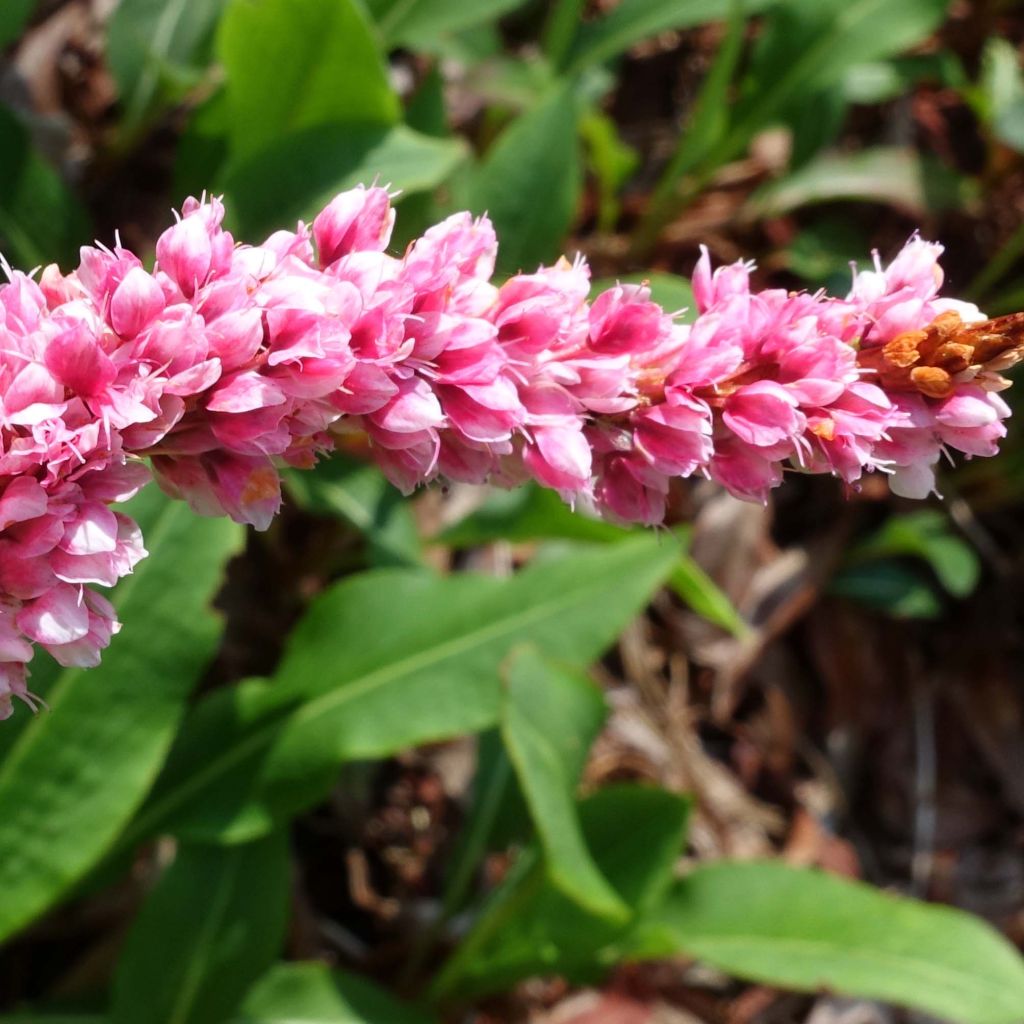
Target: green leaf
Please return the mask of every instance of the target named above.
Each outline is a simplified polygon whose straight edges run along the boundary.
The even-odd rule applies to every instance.
[[[405,126],[389,128],[337,125],[321,125],[281,138],[248,159],[230,165],[222,182],[236,223],[248,236],[255,236],[295,222],[299,218],[309,219],[338,192],[356,185],[379,181],[407,195],[432,189],[445,180],[466,155],[466,146],[460,139],[442,139],[420,134]]]
[[[759,189],[750,200],[749,213],[755,217],[777,216],[807,205],[842,200],[870,201],[891,204],[918,218],[929,211],[939,211],[961,205],[966,195],[966,181],[956,172],[908,147],[877,147],[850,154],[826,153],[786,176]]]
[[[907,515],[890,517],[875,534],[854,548],[849,554],[849,564],[855,564],[866,560],[903,555],[920,558],[928,564],[947,591],[955,597],[965,597],[973,591],[980,576],[981,569],[978,557],[970,545],[952,532],[948,518],[939,510],[930,509]]]
[[[0,10],[0,47],[6,47],[17,39],[26,25],[36,6],[35,0],[5,0]]]
[[[0,1016],[0,1024],[109,1024],[108,1018],[94,1015],[64,1014],[22,1014]]]
[[[164,774],[132,832],[133,840],[166,827],[209,838],[238,841],[270,828],[275,819],[310,805],[326,791],[342,761],[388,755],[410,746],[494,726],[500,711],[499,665],[512,648],[529,642],[549,656],[582,666],[604,649],[670,570],[679,554],[675,541],[649,535],[529,567],[509,580],[466,574],[441,579],[425,571],[382,570],[348,578],[318,598],[295,630],[272,685],[251,683],[226,697],[217,695],[200,704],[184,728]]]
[[[27,131],[7,109],[0,107],[0,196],[0,250],[16,266],[28,269],[52,262],[77,263],[78,247],[90,241],[92,230],[88,215],[51,166],[32,149]]]
[[[220,1024],[234,1011],[251,985],[277,958],[284,940],[289,894],[288,842],[285,832],[277,832],[250,844],[231,847],[181,846],[172,866],[166,871],[143,906],[128,935],[114,978],[111,1024],[135,1024],[142,1019],[153,1024]]]
[[[895,619],[934,619],[941,615],[943,608],[934,588],[920,571],[894,560],[880,559],[875,561],[846,566],[838,572],[828,586],[829,593],[857,601],[865,606],[884,612]]]
[[[224,0],[122,0],[109,21],[106,42],[107,59],[118,88],[122,110],[119,128],[122,134],[129,135],[141,125],[154,106],[163,86],[196,79],[207,62],[209,46],[216,23],[223,9]]]
[[[362,7],[354,0],[230,0],[219,29],[218,48],[227,76],[228,127],[232,153],[237,157],[247,156],[298,131],[327,123],[387,127],[400,119],[400,105],[388,81],[385,63]]]
[[[616,923],[592,914],[568,898],[546,876],[542,860],[534,850],[524,853],[489,900],[487,907],[436,981],[431,994],[436,998],[469,997],[502,989],[530,975],[564,974],[572,981],[590,979],[619,960],[635,925],[661,902],[671,883],[675,864],[683,848],[689,805],[685,799],[656,788],[620,784],[603,789],[580,803],[579,812],[584,838],[597,866],[630,911],[629,921]]]
[[[691,610],[713,624],[717,625],[738,637],[742,637],[750,632],[750,627],[728,597],[690,556],[683,554],[669,578],[669,586]]]
[[[503,15],[524,5],[525,0],[476,0],[472,3],[454,3],[450,0],[380,0],[370,5],[376,18],[379,31],[388,48],[404,46],[417,51],[430,50],[440,37],[483,23],[490,23]]]
[[[515,119],[502,133],[475,173],[469,188],[469,204],[475,213],[488,213],[495,226],[500,243],[497,265],[510,274],[522,269],[532,271],[539,263],[552,260],[559,252],[576,217],[581,187],[581,176],[576,107],[570,88],[562,87],[553,92],[535,108]]]
[[[377,567],[418,565],[422,560],[420,540],[409,502],[387,480],[376,466],[336,453],[309,471],[291,471],[286,476],[288,491],[301,507],[315,514],[337,517],[348,523],[366,536],[370,563]]]
[[[638,531],[624,528],[570,509],[555,492],[531,483],[511,490],[494,489],[481,506],[434,538],[436,543],[458,548],[482,545],[500,540],[519,542],[543,539],[558,539],[600,542],[613,542],[635,535]]]
[[[216,645],[221,625],[208,606],[220,583],[224,562],[239,546],[241,530],[226,520],[197,518],[185,505],[169,501],[151,486],[129,506],[141,523],[151,554],[115,591],[114,600],[124,627],[104,654],[102,666],[90,670],[64,669],[48,694],[50,708],[27,726],[0,768],[0,938],[10,935],[50,907],[106,853],[147,792],[171,744],[188,695]]]
[[[569,72],[578,72],[590,66],[616,57],[641,40],[670,30],[687,28],[728,17],[733,0],[622,0],[608,14],[583,26],[569,54],[567,63]],[[744,0],[743,11],[749,16],[772,6],[776,0]]]
[[[840,83],[850,68],[897,54],[927,37],[942,22],[949,0],[903,0],[895,4],[887,0],[788,0],[773,7],[744,78],[746,98],[739,104],[732,128],[714,162],[719,163],[743,149],[754,133],[783,117],[789,104],[805,102],[808,95]]]
[[[993,36],[986,43],[983,55],[980,87],[983,115],[1000,141],[1019,151],[1024,151],[1024,79],[1015,47],[1007,40]]]
[[[346,972],[332,971],[322,962],[280,964],[273,968],[252,990],[244,1003],[238,1024],[432,1024],[434,1017],[414,1007],[401,1003],[366,979]]]
[[[585,677],[554,667],[530,648],[518,651],[507,668],[501,718],[502,736],[527,803],[543,850],[549,878],[565,895],[590,912],[614,921],[624,921],[629,912],[601,874],[588,852],[576,812],[574,794],[591,744],[604,724],[606,709],[600,689]]]
[[[664,928],[667,945],[735,975],[763,983],[806,991],[821,990],[906,1004],[966,1024],[1018,1024],[1024,1004],[1024,963],[1011,945],[982,921],[952,908],[929,905],[883,893],[869,886],[812,870],[792,868],[777,862],[721,863],[698,869],[678,884],[656,916]]]
[[[636,150],[624,142],[613,119],[597,111],[590,111],[580,120],[580,130],[587,146],[588,164],[596,179],[599,195],[598,230],[608,232],[614,229],[620,213],[619,193],[626,181],[639,165],[639,156]]]

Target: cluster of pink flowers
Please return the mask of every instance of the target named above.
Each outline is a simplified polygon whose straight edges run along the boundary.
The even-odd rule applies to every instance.
[[[224,228],[220,202],[190,200],[158,242],[153,271],[125,249],[85,248],[78,269],[66,276],[48,266],[38,280],[13,272],[0,295],[0,715],[9,714],[11,694],[27,698],[26,665],[38,644],[64,665],[93,666],[118,627],[113,609],[92,587],[113,585],[146,554],[136,524],[110,506],[133,495],[151,477],[202,514],[222,514],[265,529],[281,503],[279,468],[311,466],[345,430],[365,434],[386,476],[406,492],[435,477],[512,486],[529,478],[622,521],[660,523],[671,478],[703,473],[742,498],[762,500],[788,468],[834,474],[852,486],[866,471],[885,471],[897,493],[922,497],[934,488],[934,464],[943,448],[992,455],[1009,411],[995,392],[1005,383],[992,366],[968,365],[949,378],[939,396],[879,373],[877,353],[953,311],[966,324],[984,319],[973,306],[938,297],[940,247],[913,238],[890,266],[857,275],[847,298],[750,289],[750,266],[741,263],[712,272],[705,252],[693,278],[698,317],[686,326],[655,304],[644,286],[619,285],[588,302],[589,272],[581,259],[492,283],[498,241],[488,220],[459,213],[430,229],[399,258],[386,252],[395,215],[383,188],[357,188],[338,196],[307,226],[276,233],[259,246],[238,245]]]

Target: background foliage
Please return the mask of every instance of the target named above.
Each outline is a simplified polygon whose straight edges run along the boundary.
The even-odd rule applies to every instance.
[[[963,467],[945,483],[946,502],[911,509],[872,485],[845,497],[834,480],[794,479],[771,510],[743,506],[700,483],[674,496],[671,529],[658,534],[598,523],[536,488],[492,494],[454,487],[403,500],[355,446],[311,473],[291,475],[286,512],[267,535],[252,536],[145,492],[134,503],[151,555],[114,595],[124,627],[97,671],[68,671],[36,658],[32,681],[51,709],[33,719],[24,709],[0,730],[0,1021],[25,1024],[424,1024],[431,1021],[659,1022],[892,1021],[889,1003],[972,1024],[1024,1021],[1024,727],[1020,605],[1024,561],[1017,537],[1024,489],[1024,447],[1012,436],[1000,461]],[[0,7],[0,242],[13,265],[74,264],[79,244],[114,234],[144,251],[187,193],[224,193],[233,231],[251,240],[311,213],[338,189],[377,179],[400,191],[396,248],[454,208],[488,212],[499,230],[502,273],[581,250],[601,281],[644,280],[670,310],[692,304],[687,275],[702,241],[720,261],[756,256],[763,283],[845,291],[850,261],[892,252],[915,227],[946,241],[952,290],[997,314],[1024,306],[1024,16],[1011,4],[933,0],[366,0],[9,0]]]

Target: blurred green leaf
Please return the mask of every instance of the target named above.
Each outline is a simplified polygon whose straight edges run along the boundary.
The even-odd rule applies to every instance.
[[[654,916],[665,929],[663,954],[681,951],[739,977],[772,985],[807,991],[824,991],[902,1003],[965,1024],[1018,1024],[1024,1002],[1024,963],[1015,949],[988,925],[964,912],[892,896],[871,887],[814,870],[793,868],[778,862],[718,863],[698,869],[677,885]]]
[[[984,116],[996,137],[1005,144],[1024,153],[1024,79],[1017,50],[1008,40],[992,36],[986,43],[982,58],[980,88]]]
[[[183,92],[181,86],[192,84],[209,61],[209,46],[218,19],[226,0],[120,0],[108,24],[106,40],[107,60],[118,88],[122,112],[118,127],[123,135],[130,136],[144,121],[165,88],[170,87],[173,97]]]
[[[218,34],[218,50],[227,75],[228,129],[233,157],[248,157],[294,133],[318,125],[335,124],[388,127],[400,119],[400,105],[388,81],[386,65],[362,6],[354,0],[229,0]],[[281,195],[289,194],[286,182],[281,188]]]
[[[569,87],[556,89],[534,109],[518,117],[501,134],[474,175],[469,191],[470,207],[477,213],[488,213],[501,241],[498,257],[498,267],[510,273],[523,269],[531,271],[538,265],[557,256],[576,217],[580,195],[581,179],[576,104]]]
[[[221,87],[193,110],[179,139],[176,151],[174,169],[174,193],[180,197],[201,195],[204,191],[216,194],[218,182],[229,157],[228,128],[229,114],[226,91]]]
[[[708,160],[714,168],[742,152],[756,132],[784,118],[790,105],[805,103],[810,94],[823,91],[840,82],[851,68],[895,55],[925,38],[939,25],[946,11],[947,0],[901,0],[900,4],[885,0],[785,0],[772,8],[744,78],[744,89],[728,134]]]
[[[580,130],[587,147],[588,162],[595,176],[599,193],[598,231],[612,231],[619,215],[618,195],[623,185],[639,164],[639,155],[634,148],[624,143],[619,134],[615,122],[609,117],[596,111],[590,111],[580,120]]]
[[[934,619],[942,614],[942,604],[929,581],[918,571],[897,561],[881,559],[867,563],[852,565],[842,568],[831,581],[828,588],[829,593],[853,600],[899,619]]]
[[[146,900],[127,937],[114,979],[111,1024],[222,1024],[237,1007],[250,986],[278,957],[285,936],[290,887],[287,835],[279,831],[250,844],[230,848],[180,845],[175,860]]]
[[[39,715],[26,727],[0,768],[0,936],[10,935],[52,905],[106,853],[147,792],[171,744],[188,695],[215,646],[221,625],[208,606],[220,582],[225,561],[239,546],[241,529],[226,520],[197,518],[184,504],[170,502],[152,486],[131,504],[152,554],[116,590],[113,599],[125,628],[105,652],[101,667],[87,670],[65,669],[49,693],[50,711]]]
[[[748,207],[749,215],[756,218],[777,216],[808,205],[841,200],[871,201],[891,204],[916,217],[960,206],[966,197],[967,180],[941,163],[927,158],[909,147],[876,147],[849,154],[827,153],[780,179],[763,186],[754,193]]]
[[[401,1003],[368,980],[350,973],[330,970],[323,962],[281,964],[273,968],[252,990],[244,1002],[241,1016],[236,1024],[432,1024],[434,1017],[418,1008]]]
[[[428,71],[407,104],[405,114],[406,123],[410,128],[427,135],[440,138],[448,137],[450,131],[444,93],[444,80],[439,67],[435,64]]]
[[[437,998],[465,997],[496,991],[532,975],[564,974],[571,981],[590,980],[620,959],[623,946],[628,947],[632,927],[661,902],[672,881],[674,866],[683,849],[689,805],[685,799],[658,789],[632,785],[619,785],[602,789],[578,805],[584,838],[597,866],[632,913],[629,922],[617,924],[591,914],[567,898],[545,875],[543,863],[536,851],[525,851],[493,895],[475,925],[438,976],[431,993]]]
[[[301,507],[315,514],[340,518],[364,534],[367,540],[369,563],[377,567],[417,565],[422,561],[419,534],[407,500],[387,480],[375,465],[351,459],[339,452],[324,460],[311,470],[289,472],[286,477],[288,491]]]
[[[0,249],[13,264],[26,270],[53,262],[77,263],[78,247],[92,239],[92,228],[87,213],[56,172],[32,147],[27,131],[6,108],[0,107],[0,202]]]
[[[33,12],[36,6],[35,0],[5,0],[0,7],[0,47],[6,47],[18,38]]]
[[[582,26],[567,58],[567,70],[572,73],[618,56],[641,40],[674,29],[682,29],[712,21],[723,20],[729,15],[733,0],[622,0],[609,13]],[[748,16],[772,7],[776,0],[743,0],[743,10]]]
[[[476,0],[472,3],[455,3],[450,0],[371,0],[369,7],[377,22],[379,32],[389,48],[404,46],[416,51],[429,50],[439,37],[483,23],[489,23],[525,4],[526,0]]]
[[[445,180],[466,155],[466,146],[459,138],[441,139],[424,135],[402,125],[391,128],[321,125],[281,138],[248,159],[231,165],[222,182],[235,222],[248,237],[256,236],[312,216],[338,192],[359,184],[381,183],[408,194],[431,189]]]
[[[602,691],[586,677],[555,667],[530,649],[518,650],[507,667],[501,717],[502,735],[536,828],[550,880],[565,895],[596,916],[622,922],[629,913],[590,857],[577,815],[574,795],[588,752],[607,717]]]
[[[600,542],[612,542],[624,539],[638,532],[587,515],[580,510],[573,511],[552,490],[540,487],[532,482],[511,490],[493,489],[481,506],[434,538],[434,542],[457,548],[476,546],[497,541],[521,542],[542,539],[559,539]]]
[[[698,615],[738,637],[742,637],[750,631],[750,627],[739,613],[729,598],[692,558],[684,553],[667,581],[671,589]]]
[[[678,545],[663,537],[643,537],[537,564],[506,580],[467,574],[440,579],[425,571],[382,570],[348,578],[320,597],[294,631],[272,686],[254,682],[201,703],[185,725],[162,778],[131,832],[134,841],[162,828],[211,839],[241,841],[271,827],[275,819],[310,805],[327,791],[342,761],[387,755],[410,746],[494,726],[500,711],[499,665],[513,647],[532,642],[546,655],[584,666],[608,644],[669,571],[678,556]]]
[[[725,136],[730,122],[732,107],[729,94],[743,47],[746,25],[743,0],[732,0],[728,8],[729,18],[725,36],[701,85],[686,125],[667,164],[661,173],[648,201],[646,210],[634,233],[634,254],[641,257],[652,249],[665,224],[674,214],[682,181],[700,169]],[[701,182],[689,184],[689,192],[695,192]]]
[[[920,558],[928,564],[947,591],[955,597],[967,597],[977,585],[981,570],[979,559],[972,547],[952,531],[948,518],[939,510],[927,509],[913,514],[889,517],[876,533],[853,549],[849,556],[849,562],[854,564],[867,560],[903,555]]]

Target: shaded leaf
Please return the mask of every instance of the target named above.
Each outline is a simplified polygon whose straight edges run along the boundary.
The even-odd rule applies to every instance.
[[[289,472],[286,477],[288,491],[301,507],[315,514],[337,517],[348,523],[366,536],[370,564],[379,567],[417,565],[421,560],[420,540],[409,503],[375,465],[348,458],[341,453],[334,453],[330,459],[324,460],[311,470]]]
[[[56,172],[32,147],[27,131],[7,109],[0,107],[0,196],[0,250],[12,264],[26,270],[52,262],[77,263],[78,247],[92,239],[92,228],[87,213]]]
[[[849,560],[853,563],[871,559],[905,555],[919,558],[926,562],[949,593],[957,597],[965,597],[973,591],[979,579],[981,570],[979,559],[971,546],[953,532],[946,516],[937,510],[929,509],[920,512],[888,518],[880,529],[850,552]]]
[[[467,574],[442,579],[424,571],[381,570],[348,578],[317,599],[293,633],[272,686],[257,681],[202,702],[186,724],[151,799],[131,833],[133,841],[163,827],[213,839],[240,841],[271,827],[275,819],[308,806],[326,792],[343,760],[384,756],[417,744],[490,727],[498,721],[500,706],[499,665],[513,647],[532,642],[545,654],[581,666],[601,652],[670,570],[679,548],[670,538],[643,537],[537,564],[507,580]]]
[[[283,944],[289,896],[288,843],[283,831],[249,844],[232,847],[180,846],[175,860],[145,902],[128,935],[115,976],[110,1024],[137,1024],[142,1020],[156,1024],[221,1024],[234,1011],[251,985],[276,959]]]
[[[600,542],[612,542],[623,539],[637,532],[587,515],[581,511],[573,511],[552,490],[531,483],[509,490],[494,489],[481,506],[434,538],[435,542],[457,548],[481,545],[500,540],[515,542],[542,539],[559,539]]]
[[[935,590],[922,573],[897,561],[881,560],[847,566],[840,570],[829,584],[828,593],[854,600],[898,619],[932,619],[940,616],[943,609]]]
[[[526,850],[494,893],[480,917],[439,976],[432,991],[435,998],[468,997],[501,989],[532,975],[564,974],[571,980],[590,980],[619,959],[635,924],[660,903],[672,882],[673,868],[683,848],[689,803],[683,798],[658,789],[633,785],[606,787],[580,803],[579,814],[585,840],[596,865],[630,911],[629,921],[617,924],[589,913],[566,897],[545,875],[543,862],[536,850]]]

